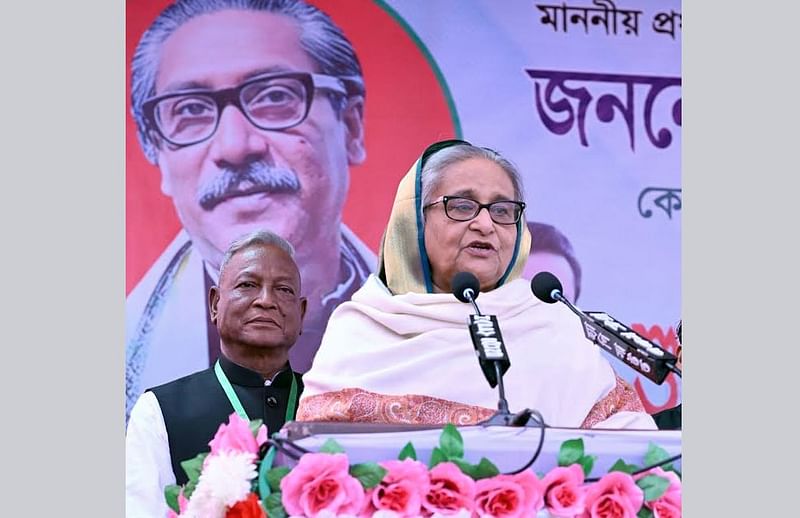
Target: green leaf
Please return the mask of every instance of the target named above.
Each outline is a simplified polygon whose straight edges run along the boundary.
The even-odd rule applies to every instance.
[[[180,510],[179,507],[178,498],[181,488],[178,484],[172,484],[165,486],[164,491],[165,498],[168,506],[178,514]]]
[[[654,515],[652,511],[648,508],[644,506],[642,506],[642,507],[637,514],[637,518],[654,518]]]
[[[476,473],[475,480],[492,477],[497,475],[500,473],[497,467],[490,461],[483,456],[476,467]]]
[[[655,475],[648,475],[638,480],[636,483],[644,492],[644,500],[648,502],[656,499],[662,496],[666,491],[669,486],[669,479]]]
[[[255,436],[257,435],[258,429],[263,423],[263,419],[258,419],[250,421],[249,426],[251,433]]]
[[[650,466],[667,459],[670,457],[668,452],[654,443],[650,442],[643,461],[644,465],[643,467]],[[665,470],[666,470],[672,467],[671,463],[660,467]]]
[[[453,459],[449,461],[457,465],[462,472],[474,480],[478,480],[495,476],[499,474],[498,468],[486,458],[482,458],[477,465],[469,463],[463,459]]]
[[[432,451],[429,463],[429,468],[433,468],[440,463],[448,460],[446,456],[439,447],[435,447]]]
[[[352,465],[349,470],[349,474],[358,480],[364,488],[365,490],[370,489],[378,485],[384,477],[388,471],[376,463],[369,462]]]
[[[275,493],[272,493],[266,498],[265,503],[266,510],[268,518],[287,518],[288,515],[282,504],[281,500],[282,494],[279,492]]]
[[[183,492],[184,496],[186,499],[190,499],[197,484],[197,481],[188,481],[184,486]]]
[[[464,450],[463,443],[463,439],[461,435],[453,424],[449,423],[443,428],[440,438],[440,447],[442,451],[449,460],[459,458],[463,458]]]
[[[272,492],[281,492],[280,484],[281,480],[289,473],[290,469],[285,466],[280,466],[269,470],[266,475],[267,480],[269,487]]]
[[[344,448],[340,445],[333,439],[328,439],[320,448],[319,452],[324,453],[328,453],[332,454],[339,453],[343,453],[345,452]]]
[[[184,487],[184,497],[188,499],[190,498],[197,484],[202,468],[203,461],[207,456],[209,452],[203,452],[192,459],[186,460],[181,462],[181,466],[184,470],[189,480]]]
[[[631,474],[639,469],[639,467],[635,465],[625,463],[622,459],[619,459],[609,468],[608,472],[618,471],[626,473]]]
[[[584,446],[582,438],[569,440],[563,442],[560,448],[558,458],[558,466],[562,467],[577,463],[584,455]]]
[[[403,448],[400,452],[398,456],[398,460],[403,460],[407,458],[410,458],[417,461],[417,455],[413,444],[409,441]]]
[[[180,464],[190,481],[197,481],[202,470],[203,461],[207,456],[209,452],[205,452],[199,454],[192,459],[184,460]]]
[[[578,462],[583,469],[585,477],[589,477],[593,468],[594,462],[597,458],[597,456],[589,456],[585,455],[580,458]]]

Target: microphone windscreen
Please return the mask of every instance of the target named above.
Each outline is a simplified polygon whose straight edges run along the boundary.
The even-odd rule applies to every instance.
[[[554,303],[558,301],[553,296],[553,291],[556,290],[563,294],[563,288],[558,278],[550,272],[543,271],[536,274],[531,281],[531,289],[534,295],[540,300],[547,303]]]
[[[467,303],[469,300],[465,295],[466,290],[472,290],[472,296],[473,300],[477,298],[479,293],[480,287],[479,281],[475,275],[469,272],[457,272],[454,276],[451,282],[452,293],[459,301]]]

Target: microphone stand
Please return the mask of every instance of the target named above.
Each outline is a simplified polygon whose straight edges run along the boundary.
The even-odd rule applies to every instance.
[[[509,410],[509,406],[505,396],[505,391],[503,377],[501,370],[500,362],[493,360],[496,376],[499,396],[498,405],[498,409],[492,417],[477,424],[484,426],[544,426],[544,423],[538,424],[530,424],[531,411],[526,409],[516,414],[511,414]],[[472,305],[478,316],[482,316],[473,296],[473,290],[469,288],[464,291],[464,295]]]

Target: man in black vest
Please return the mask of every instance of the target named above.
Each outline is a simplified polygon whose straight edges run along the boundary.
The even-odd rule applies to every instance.
[[[307,302],[301,295],[301,280],[292,245],[272,232],[256,231],[233,242],[223,257],[218,285],[209,290],[209,304],[211,319],[219,331],[221,355],[213,367],[148,390],[140,397],[132,410],[126,437],[126,516],[164,517],[167,510],[164,497],[164,486],[174,483],[183,484],[188,480],[179,463],[209,449],[209,440],[234,411],[249,420],[262,419],[271,435],[294,417],[298,400],[303,388],[301,376],[290,369],[287,354],[300,335]]]

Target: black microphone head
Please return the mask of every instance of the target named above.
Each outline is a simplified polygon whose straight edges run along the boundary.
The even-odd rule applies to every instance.
[[[467,295],[469,294],[473,300],[478,297],[480,286],[478,278],[473,274],[469,272],[459,272],[454,275],[451,283],[452,292],[459,301],[467,303],[471,301]]]
[[[540,300],[547,303],[554,303],[558,300],[554,296],[554,292],[557,291],[563,295],[563,288],[558,278],[550,272],[544,271],[536,274],[531,281],[531,289],[534,295]]]

